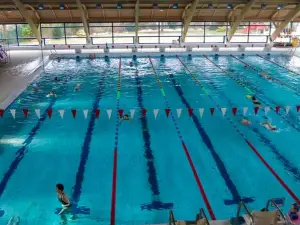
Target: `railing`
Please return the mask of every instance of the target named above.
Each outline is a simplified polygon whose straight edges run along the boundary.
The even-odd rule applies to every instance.
[[[168,225],[176,225],[176,221],[174,217],[173,211],[171,209],[169,215],[169,220]]]
[[[250,218],[252,223],[253,223],[253,218],[249,210],[245,204],[245,203],[241,201],[239,204],[237,213],[234,223],[234,225],[238,225],[238,219],[240,216],[241,211],[242,207],[246,210],[247,213]]]
[[[286,220],[286,218],[282,211],[279,207],[272,198],[270,201],[269,199],[266,206],[266,210],[269,211],[269,206],[271,205],[277,209],[280,215],[285,222]]]

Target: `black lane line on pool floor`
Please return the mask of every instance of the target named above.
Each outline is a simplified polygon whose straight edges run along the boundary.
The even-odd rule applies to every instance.
[[[71,199],[72,201],[72,209],[74,214],[90,214],[90,208],[84,206],[78,207],[78,203],[80,200],[82,189],[82,185],[84,178],[86,163],[87,163],[90,151],[90,145],[92,141],[93,134],[95,126],[96,119],[96,111],[99,107],[99,103],[101,99],[103,93],[104,85],[104,80],[106,73],[103,74],[99,76],[101,76],[101,77],[98,83],[96,95],[92,106],[91,116],[88,125],[81,150],[80,161],[78,169],[76,175],[76,179],[75,184],[73,187],[73,191]],[[61,208],[57,208],[54,213],[57,214],[61,211]]]
[[[257,134],[260,141],[270,148],[275,155],[277,160],[281,162],[283,165],[286,171],[292,174],[294,180],[296,181],[300,181],[300,170],[291,162],[284,156],[280,153],[276,146],[264,135],[260,132],[258,128],[254,127],[252,127],[250,126],[252,125],[248,126],[253,132]],[[228,97],[225,93],[221,91],[219,86],[214,83],[211,79],[204,75],[208,81],[208,83],[224,97],[230,105],[230,106],[234,106],[234,104]],[[239,116],[244,117],[244,116],[238,113]]]
[[[274,111],[283,119],[290,125],[299,132],[300,132],[300,128],[296,126],[296,125],[294,121],[300,122],[299,119],[292,114],[282,114],[280,111],[276,112],[273,107],[270,108]],[[246,79],[247,86],[252,88],[251,89],[251,90],[255,90],[256,94],[260,96],[265,99],[272,104],[276,106],[280,106],[275,101],[268,97],[267,96],[263,91],[255,86],[250,82],[247,80]],[[244,64],[249,66],[257,72],[259,72],[255,68],[247,63],[236,57],[231,55],[231,57]],[[260,98],[259,100],[265,105],[267,106],[266,102]],[[238,79],[241,80],[242,75],[238,74],[240,75],[237,75]]]
[[[201,137],[203,141],[209,150],[213,158],[222,177],[227,187],[231,194],[233,199],[231,200],[224,200],[224,205],[239,204],[241,200],[242,201],[246,203],[250,203],[254,201],[253,197],[241,197],[236,187],[236,186],[231,179],[229,174],[226,168],[224,163],[216,152],[211,140],[198,119],[195,115],[196,114],[192,114],[191,116],[199,134]],[[182,102],[186,107],[187,108],[192,108],[188,101],[187,100],[184,96],[184,93],[180,86],[176,81],[173,74],[169,74],[170,78],[175,89]]]
[[[19,165],[22,160],[27,152],[28,152],[28,147],[31,143],[39,130],[43,123],[47,118],[47,111],[51,109],[55,105],[57,98],[51,98],[50,102],[46,110],[45,111],[38,120],[37,124],[33,127],[25,141],[22,143],[24,144],[16,153],[16,157],[12,162],[9,168],[5,174],[0,183],[0,197],[1,197],[5,189],[7,184]],[[63,85],[64,85],[76,76],[72,77],[69,76],[62,84]]]
[[[143,137],[144,143],[144,149],[145,153],[144,155],[147,161],[147,164],[148,180],[152,194],[152,198],[153,198],[151,203],[142,204],[141,207],[142,210],[159,210],[172,209],[173,207],[173,203],[164,203],[160,201],[160,193],[159,186],[157,178],[157,173],[155,165],[155,159],[151,146],[151,138],[148,127],[148,124],[146,116],[147,115],[143,116],[143,114],[140,118]],[[143,100],[143,92],[142,90],[140,77],[136,74],[135,76],[137,91],[137,97],[138,105],[141,110],[144,109]]]

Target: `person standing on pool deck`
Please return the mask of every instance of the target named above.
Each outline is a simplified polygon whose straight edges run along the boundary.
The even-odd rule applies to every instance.
[[[65,193],[64,192],[64,185],[62,184],[57,184],[56,186],[56,190],[58,198],[62,205],[62,209],[58,214],[61,218],[61,224],[67,224],[67,220],[66,215],[68,214],[72,214],[72,215],[70,219],[75,219],[75,215],[72,212],[72,205],[69,199]]]

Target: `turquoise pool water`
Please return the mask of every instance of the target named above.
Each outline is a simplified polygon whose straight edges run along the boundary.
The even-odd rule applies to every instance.
[[[20,216],[22,224],[39,225],[59,224],[60,218],[56,213],[60,206],[55,193],[55,183],[64,183],[66,195],[72,199],[74,211],[79,217],[69,224],[126,224],[167,223],[170,208],[174,211],[176,219],[193,219],[200,208],[204,208],[208,216],[222,219],[235,217],[238,202],[244,200],[251,209],[264,209],[267,199],[285,197],[285,212],[294,201],[300,187],[299,140],[299,113],[295,112],[299,101],[298,89],[300,76],[296,57],[271,56],[266,58],[295,71],[291,72],[257,56],[236,57],[242,62],[230,56],[202,56],[150,58],[138,57],[130,67],[131,58],[117,58],[89,60],[64,59],[60,62],[51,61],[37,82],[41,89],[35,92],[30,85],[9,108],[0,120],[0,222],[5,224],[11,216]],[[255,116],[253,104],[245,95],[255,95],[262,105],[272,107],[266,116],[262,107]],[[259,124],[267,119],[278,128],[278,132],[270,132]],[[135,114],[131,121],[120,122],[119,109],[129,116],[134,108]],[[246,117],[253,123],[249,126],[240,124],[245,106],[248,110]],[[263,79],[256,70],[262,70],[270,76],[270,80]],[[52,88],[56,92],[57,98],[45,98]],[[10,109],[16,109],[16,119],[11,116]],[[75,84],[81,84],[81,91],[74,91]],[[40,109],[41,119],[37,118],[35,109]],[[63,120],[57,110],[65,110]],[[24,118],[23,109],[28,109],[28,117]],[[285,106],[291,106],[291,110],[286,115]],[[77,113],[74,120],[71,111],[75,108]],[[220,108],[228,108],[224,117]],[[236,116],[232,115],[232,108],[237,108]],[[83,110],[89,110],[87,118],[84,117]],[[107,113],[110,108],[112,113],[110,120]],[[180,119],[177,114],[178,109],[182,109]],[[154,113],[155,108],[159,110],[156,119]],[[245,63],[253,66],[245,70]],[[278,114],[274,108],[281,105]],[[166,109],[170,109],[170,115],[166,116]],[[54,81],[55,76],[60,77],[60,81]],[[95,113],[97,109],[100,113],[98,119]],[[52,118],[48,118],[48,112],[52,112]],[[204,110],[201,118],[199,108]]]

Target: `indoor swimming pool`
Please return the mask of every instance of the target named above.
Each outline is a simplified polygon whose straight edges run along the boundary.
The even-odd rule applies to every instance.
[[[0,118],[0,223],[5,225],[11,216],[19,216],[24,224],[37,225],[59,224],[60,218],[57,214],[60,207],[54,187],[58,183],[64,184],[66,193],[72,200],[73,210],[79,217],[69,224],[150,224],[167,223],[171,208],[177,219],[193,220],[200,208],[204,208],[208,216],[213,219],[227,219],[235,216],[239,202],[244,201],[251,210],[264,208],[267,200],[274,198],[285,198],[284,213],[296,201],[300,187],[299,118],[300,93],[299,89],[300,73],[298,57],[256,55],[250,56],[228,56],[200,55],[199,56],[147,57],[128,58],[66,59],[50,61],[45,70],[35,82],[40,89],[36,90],[31,85],[13,102]],[[277,128],[274,132],[269,130],[260,124],[267,121]],[[262,108],[250,101],[251,96],[255,96]],[[51,90],[55,91],[56,97],[46,97]],[[245,118],[252,123],[245,125],[240,122]],[[128,115],[131,120],[120,120],[124,115]],[[73,90],[80,83],[80,90]]]

